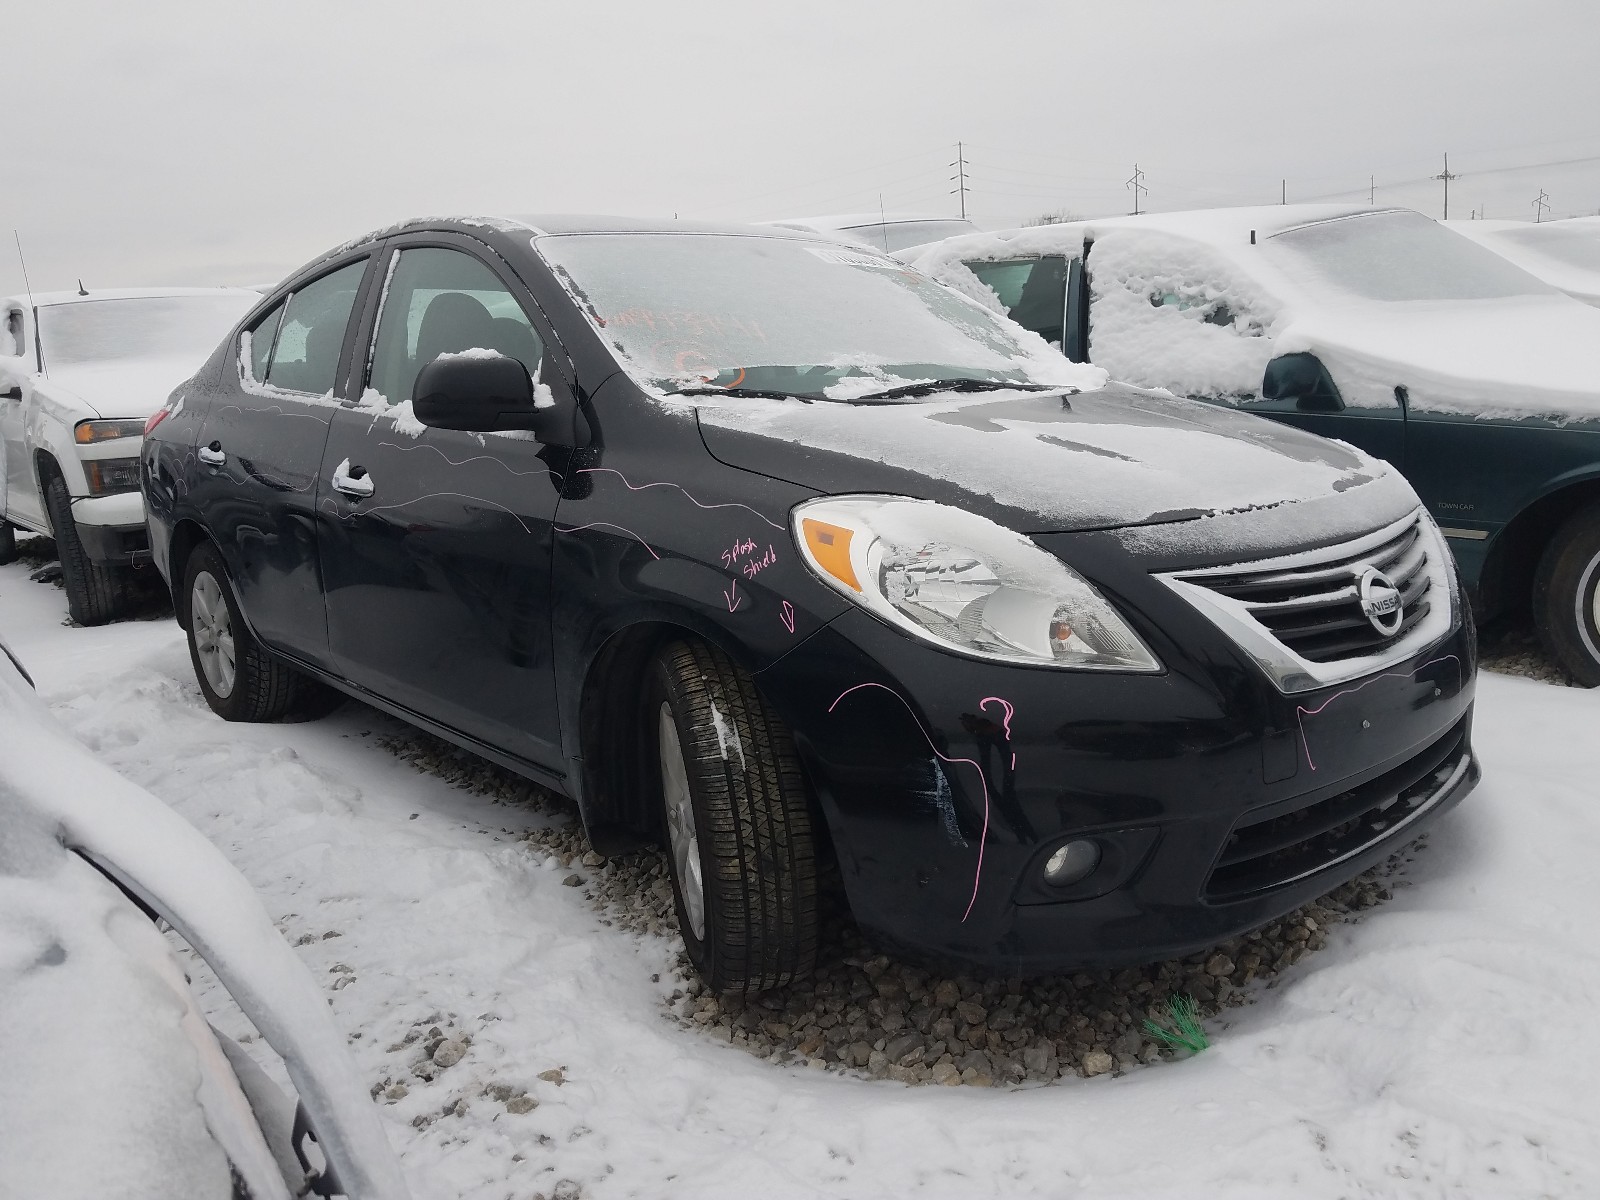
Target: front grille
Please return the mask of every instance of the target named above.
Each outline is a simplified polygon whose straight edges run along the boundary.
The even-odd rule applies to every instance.
[[[1320,802],[1264,818],[1245,817],[1232,829],[1206,883],[1204,894],[1207,900],[1236,899],[1301,879],[1356,855],[1381,840],[1395,836],[1435,803],[1470,765],[1466,719],[1410,760],[1373,780]]]
[[[1179,571],[1157,576],[1218,624],[1264,668],[1286,695],[1344,681],[1384,668],[1423,649],[1449,632],[1455,619],[1454,576],[1448,550],[1428,518],[1420,510],[1370,534],[1339,545],[1246,563]],[[1369,570],[1380,573],[1398,593],[1399,619],[1392,631],[1384,632],[1363,610],[1360,581]],[[1391,621],[1380,612],[1378,621],[1387,626]],[[1388,595],[1378,586],[1372,595]]]
[[[1420,622],[1431,609],[1427,548],[1416,520],[1376,547],[1353,554],[1335,548],[1332,559],[1289,569],[1205,575],[1190,580],[1240,602],[1250,615],[1286,646],[1309,661],[1324,663],[1373,654]],[[1362,611],[1356,581],[1367,566],[1384,573],[1401,593],[1402,619],[1398,629],[1389,635],[1377,630]]]

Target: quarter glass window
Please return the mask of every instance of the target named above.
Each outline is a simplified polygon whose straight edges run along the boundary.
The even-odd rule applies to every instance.
[[[493,351],[521,362],[536,381],[544,348],[518,301],[496,274],[474,256],[455,250],[431,246],[401,250],[389,279],[372,356],[369,386],[391,404],[410,400],[418,371],[442,355],[478,349]]]
[[[274,343],[284,310],[284,303],[279,303],[249,330],[249,357],[251,378],[259,382],[265,382],[267,375]]]
[[[267,368],[266,383],[277,387],[315,394],[327,394],[333,391],[346,328],[367,261],[354,262],[297,290],[289,298]]]

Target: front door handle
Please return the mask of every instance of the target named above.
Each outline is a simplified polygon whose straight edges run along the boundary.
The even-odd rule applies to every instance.
[[[374,482],[363,466],[352,467],[347,457],[335,469],[331,482],[333,488],[348,496],[359,498],[370,497],[374,491]]]
[[[220,467],[225,463],[227,455],[221,449],[219,441],[215,440],[207,446],[200,447],[196,455],[203,464],[213,467]]]

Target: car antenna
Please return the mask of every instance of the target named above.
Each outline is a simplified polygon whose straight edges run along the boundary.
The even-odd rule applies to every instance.
[[[78,290],[77,294],[81,296],[88,296],[89,294],[83,286],[81,278],[78,278]]]
[[[31,285],[26,268],[25,259],[20,242],[20,235],[15,226],[13,232],[24,279],[25,287],[28,297],[30,310],[34,312],[36,321],[37,317],[37,309],[31,291]],[[42,374],[48,375],[43,359],[42,346],[38,341],[36,332],[35,338],[37,355],[40,368]]]

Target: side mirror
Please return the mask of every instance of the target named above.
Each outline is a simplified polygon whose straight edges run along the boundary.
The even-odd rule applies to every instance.
[[[542,444],[575,447],[588,443],[589,427],[576,402],[566,395],[556,400],[547,389],[545,395],[551,401],[539,406],[536,390],[525,366],[519,360],[491,352],[470,352],[443,355],[420,369],[412,393],[413,414],[426,426],[474,432],[530,430]]]
[[[1299,410],[1313,412],[1342,412],[1345,406],[1336,386],[1321,361],[1314,354],[1299,352],[1280,356],[1271,360],[1266,366],[1262,387],[1263,398],[1270,400],[1294,400]]]

